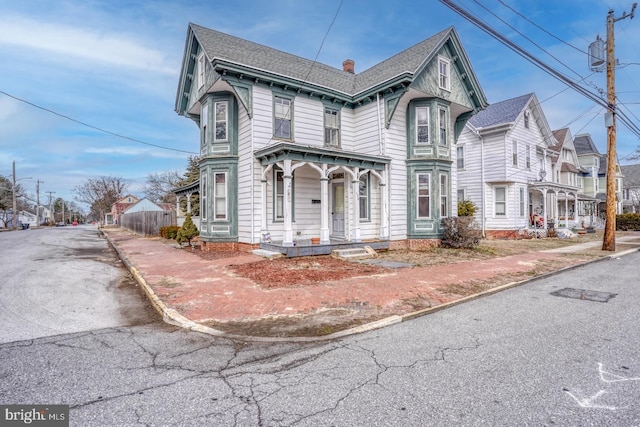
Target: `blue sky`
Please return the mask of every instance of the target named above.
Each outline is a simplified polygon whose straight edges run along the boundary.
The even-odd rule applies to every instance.
[[[198,148],[198,129],[192,121],[174,113],[174,103],[188,22],[192,22],[313,60],[342,1],[265,0],[234,2],[223,1],[49,0],[0,0],[0,115],[0,175],[10,175],[15,160],[17,176],[28,191],[35,194],[36,180],[45,181],[40,187],[41,201],[49,190],[66,200],[74,200],[73,188],[90,178],[115,175],[131,182],[130,192],[142,196],[141,187],[150,173],[172,170],[184,171],[189,154]],[[602,153],[606,153],[606,135],[602,108],[527,62],[437,0],[412,1],[344,0],[319,54],[318,61],[339,68],[346,57],[355,60],[358,73],[451,25],[455,25],[490,104],[535,91],[552,129],[568,126],[573,134],[590,133]],[[613,8],[616,18],[631,10],[632,1],[606,0],[523,1],[519,0],[457,0],[461,5],[546,63],[575,80],[584,79],[593,91],[606,91],[605,73],[590,73],[584,52],[598,34],[605,39],[607,11]],[[620,64],[615,78],[619,102],[636,125],[640,123],[640,47],[640,21],[637,17],[616,22],[616,56]],[[638,148],[639,138],[618,124],[617,147],[622,164],[629,163],[628,155]],[[15,99],[15,97],[111,133],[104,133]],[[558,59],[562,64],[492,15],[488,9]],[[529,20],[508,9],[506,3]],[[554,38],[528,21],[553,34]]]

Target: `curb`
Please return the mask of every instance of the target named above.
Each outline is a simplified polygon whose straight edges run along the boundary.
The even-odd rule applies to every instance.
[[[372,322],[326,335],[306,337],[269,337],[249,336],[232,334],[199,324],[187,318],[165,304],[155,293],[142,276],[126,257],[102,230],[98,229],[99,235],[105,237],[110,247],[112,247],[127,269],[144,291],[153,307],[162,317],[164,322],[175,326],[221,338],[236,340],[258,342],[308,342],[329,341],[382,328],[431,314],[487,296],[526,284],[533,281],[542,279],[583,267],[590,264],[617,259],[635,252],[640,252],[640,248],[631,249],[566,267],[517,282],[513,282],[493,288],[436,306],[401,315],[394,315]]]

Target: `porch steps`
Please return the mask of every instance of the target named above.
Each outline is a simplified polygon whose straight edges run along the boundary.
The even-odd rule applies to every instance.
[[[264,249],[257,249],[252,251],[253,254],[256,255],[260,256],[264,258],[271,259],[277,258],[284,257],[284,254],[277,252]]]
[[[336,258],[345,260],[373,258],[377,255],[374,249],[368,246],[364,246],[366,247],[359,248],[337,249],[332,251],[331,255]]]

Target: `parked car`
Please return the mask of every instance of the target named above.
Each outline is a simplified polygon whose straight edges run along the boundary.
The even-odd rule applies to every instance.
[[[57,224],[56,222],[56,227],[63,227],[68,225],[64,222],[58,222]]]
[[[78,222],[77,221],[73,221],[72,226],[77,226],[78,224]]]

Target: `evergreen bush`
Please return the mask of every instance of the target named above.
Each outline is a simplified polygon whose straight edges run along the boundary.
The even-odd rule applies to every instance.
[[[176,239],[178,243],[182,243],[186,242],[191,246],[191,240],[195,237],[199,235],[199,230],[193,222],[189,213],[187,213],[185,220],[182,226],[177,233]]]
[[[472,216],[476,213],[477,209],[476,205],[471,201],[469,200],[460,200],[457,207],[458,211],[458,216],[461,217],[465,217]]]
[[[162,238],[174,240],[177,236],[177,234],[180,228],[179,226],[165,226],[160,228],[159,233]]]

